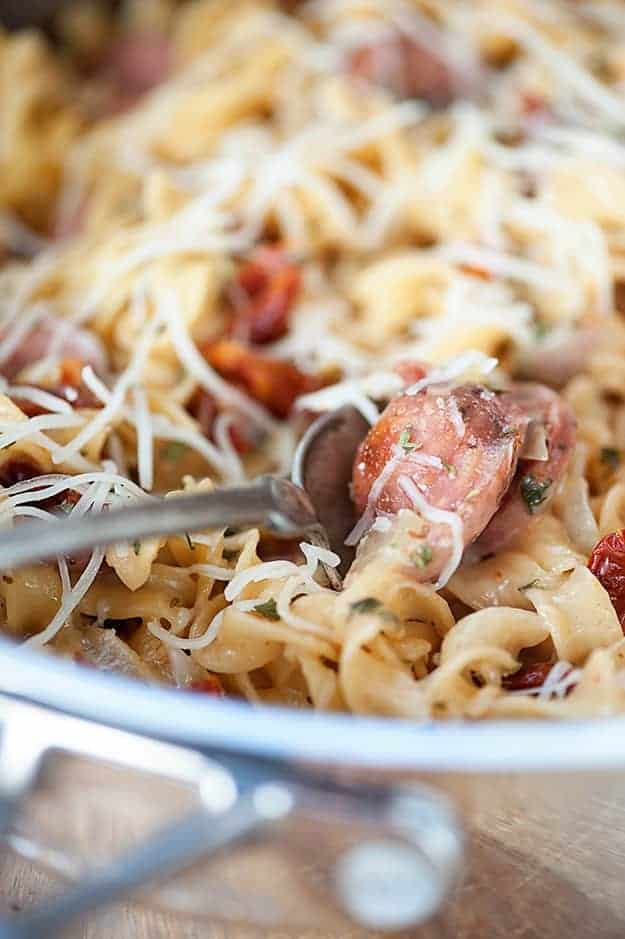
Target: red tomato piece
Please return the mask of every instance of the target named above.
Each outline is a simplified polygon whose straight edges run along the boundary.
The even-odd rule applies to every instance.
[[[288,331],[290,314],[299,292],[301,284],[301,273],[299,267],[281,246],[258,247],[239,270],[231,295],[234,311],[232,336],[254,344],[263,344],[273,342],[284,336]]]
[[[208,677],[194,681],[188,686],[188,690],[212,695],[220,697],[224,696],[224,691],[220,681],[216,675],[210,675]]]
[[[543,685],[553,666],[552,662],[538,662],[524,665],[517,671],[512,674],[504,676],[502,680],[502,687],[507,691],[514,691],[538,688]]]
[[[591,553],[588,565],[590,570],[600,582],[608,593],[622,626],[625,626],[625,529],[621,529],[607,535],[598,542]]]
[[[218,404],[214,396],[201,387],[194,394],[187,405],[187,409],[197,422],[203,434],[210,440],[214,440],[214,429],[215,421],[219,414]],[[252,430],[245,427],[246,419],[242,417],[231,424],[228,432],[233,445],[239,454],[244,454],[253,449],[257,444]]]
[[[224,378],[242,389],[276,416],[283,419],[288,416],[296,399],[301,395],[320,387],[319,381],[313,377],[302,372],[292,363],[288,361],[260,355],[242,342],[226,339],[222,339],[206,345],[203,350],[206,359]]]

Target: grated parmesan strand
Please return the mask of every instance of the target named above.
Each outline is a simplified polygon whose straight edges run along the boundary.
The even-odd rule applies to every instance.
[[[452,538],[452,548],[449,559],[444,566],[434,586],[437,591],[446,585],[460,564],[464,550],[463,529],[462,519],[455,513],[429,505],[410,477],[403,475],[399,477],[398,484],[411,501],[415,509],[423,519],[434,524],[443,524],[449,527]]]

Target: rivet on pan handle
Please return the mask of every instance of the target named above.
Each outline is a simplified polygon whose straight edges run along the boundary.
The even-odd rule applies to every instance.
[[[8,831],[21,800],[35,784],[48,753],[59,751],[101,760],[193,785],[200,798],[200,807],[156,832],[112,862],[87,872],[66,891],[19,915],[0,917],[0,939],[38,939],[55,936],[76,917],[155,881],[174,875],[200,859],[238,843],[296,811],[321,818],[338,817],[360,828],[360,838],[337,858],[332,880],[337,900],[344,911],[360,925],[391,931],[422,923],[440,908],[459,873],[462,857],[462,837],[456,817],[447,800],[425,787],[402,788],[345,786],[297,775],[286,767],[250,758],[217,761],[197,752],[56,712],[0,695],[0,717],[4,726],[0,751],[0,817],[5,838],[14,843]],[[372,821],[377,834],[371,836]]]

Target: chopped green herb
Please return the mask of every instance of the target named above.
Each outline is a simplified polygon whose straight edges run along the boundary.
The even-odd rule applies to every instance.
[[[456,468],[454,465],[444,461],[442,461],[443,466],[446,471],[451,478],[455,478],[457,474]]]
[[[374,597],[367,597],[351,604],[350,609],[350,615],[374,613],[382,620],[389,623],[397,623],[397,618],[394,613],[384,607],[381,601]]]
[[[616,448],[608,447],[603,447],[600,452],[600,456],[601,462],[608,466],[611,470],[615,471],[619,468],[620,462],[620,453]]]
[[[190,550],[195,550],[195,546],[191,539],[191,538],[188,532],[185,533],[185,538],[188,546]]]
[[[534,336],[537,341],[541,341],[548,335],[552,328],[549,324],[540,321],[536,321],[533,326]]]
[[[188,449],[187,445],[179,441],[170,441],[162,450],[162,456],[169,461],[174,462],[180,459]]]
[[[523,593],[524,591],[532,588],[537,589],[545,589],[541,584],[539,579],[535,577],[535,579],[526,584],[519,587],[518,590]]]
[[[518,427],[513,425],[509,425],[504,427],[502,432],[504,436],[515,436],[518,432]]]
[[[253,612],[270,620],[275,621],[280,619],[277,609],[276,599],[270,597],[268,600],[253,607]]]
[[[406,427],[400,434],[398,442],[400,447],[407,452],[411,452],[421,447],[420,443],[411,441],[412,427]]]
[[[536,479],[533,475],[529,474],[521,479],[520,487],[522,497],[530,514],[533,514],[538,507],[547,499],[547,492],[552,483],[552,479],[540,480]]]
[[[422,545],[413,552],[412,559],[416,566],[423,569],[431,562],[433,555],[432,549],[428,544]]]
[[[479,488],[474,488],[467,494],[466,499],[472,499],[478,496],[480,491]]]
[[[367,597],[351,604],[350,608],[351,614],[365,614],[379,610],[382,605],[378,599],[373,597]]]
[[[135,555],[139,556],[141,549],[141,545],[140,541],[135,541],[133,544],[133,548]]]

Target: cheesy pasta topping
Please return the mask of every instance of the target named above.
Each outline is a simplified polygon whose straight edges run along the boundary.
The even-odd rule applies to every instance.
[[[353,405],[371,425],[355,456],[352,484],[355,558],[339,592],[328,588],[319,565],[338,566],[338,555],[310,544],[277,541],[259,530],[222,529],[140,541],[0,573],[0,622],[6,635],[74,661],[200,692],[264,702],[416,719],[591,716],[625,712],[625,21],[620,0],[466,0],[310,0],[306,2],[129,0],[114,15],[95,2],[64,7],[45,38],[34,31],[0,34],[0,518],[4,526],[82,517],[170,494],[244,483],[263,473],[290,475],[296,444],[317,414]]]

